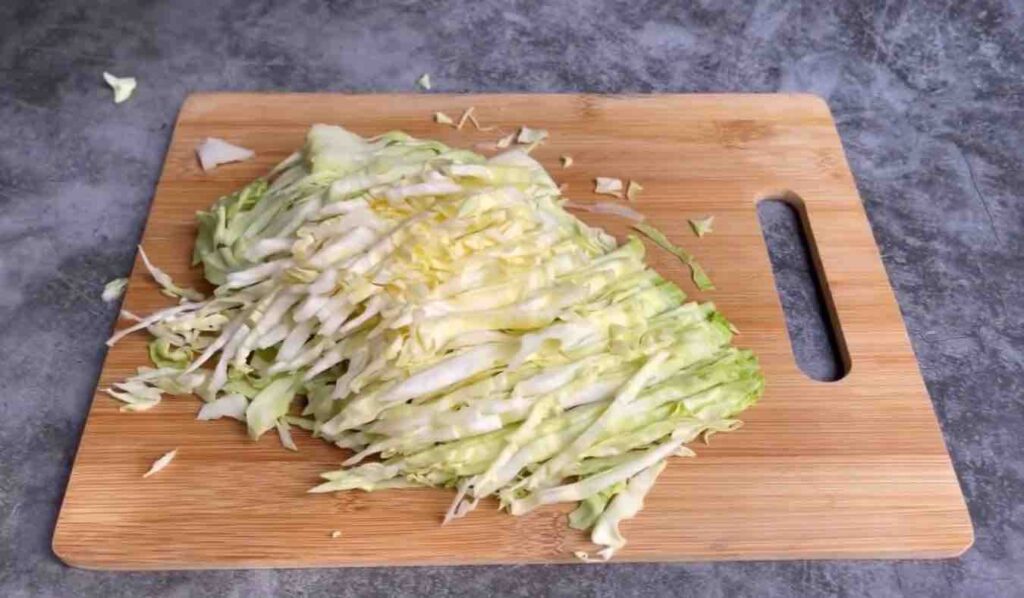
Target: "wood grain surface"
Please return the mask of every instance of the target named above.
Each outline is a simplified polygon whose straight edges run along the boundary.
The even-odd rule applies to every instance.
[[[972,525],[827,105],[816,97],[793,95],[669,95],[614,97],[579,95],[470,95],[198,94],[184,102],[142,242],[155,263],[177,279],[206,289],[189,263],[195,229],[194,212],[260,174],[300,146],[310,124],[337,123],[368,137],[394,128],[490,154],[501,132],[458,131],[431,122],[435,110],[457,116],[471,105],[482,123],[510,132],[520,124],[549,129],[552,138],[534,153],[576,201],[593,200],[593,176],[634,178],[646,188],[635,206],[672,239],[696,253],[718,286],[716,292],[697,293],[677,259],[649,245],[649,263],[697,299],[711,299],[742,332],[735,342],[758,352],[768,385],[763,401],[742,416],[747,425],[735,433],[719,435],[693,459],[673,459],[649,497],[645,511],[622,527],[629,542],[616,561],[667,561],[715,559],[951,557],[972,543]],[[307,495],[319,472],[336,467],[345,454],[297,429],[298,454],[282,449],[274,433],[252,443],[236,421],[196,422],[198,399],[170,398],[148,413],[121,414],[115,401],[96,392],[53,539],[54,552],[72,566],[108,569],[144,569],[489,563],[572,562],[574,550],[591,548],[584,534],[567,528],[565,508],[546,508],[517,519],[485,505],[466,518],[440,526],[452,494],[430,489]],[[765,197],[786,197],[804,213],[833,312],[848,373],[836,383],[813,382],[796,368],[755,207]],[[257,151],[257,159],[202,173],[193,149],[206,136],[217,136]],[[144,333],[130,337],[110,351],[98,386],[122,379],[147,362]],[[169,303],[136,260],[124,308],[143,315]],[[715,215],[715,233],[698,240],[688,229],[687,218]],[[584,213],[581,217],[623,238],[627,229],[620,219]],[[155,459],[175,447],[179,455],[164,471],[144,481],[141,476]],[[558,166],[562,153],[576,160],[569,170]]]

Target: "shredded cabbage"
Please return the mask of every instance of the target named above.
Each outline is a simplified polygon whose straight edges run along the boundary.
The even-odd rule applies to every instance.
[[[198,420],[206,421],[228,417],[244,422],[246,421],[246,409],[248,405],[248,400],[243,394],[232,394],[224,395],[210,402],[203,405],[197,416]]]
[[[736,429],[736,415],[758,400],[764,383],[754,354],[731,347],[732,327],[710,304],[687,303],[684,292],[645,265],[645,247],[635,236],[622,243],[564,211],[569,204],[547,171],[522,148],[489,158],[394,131],[366,140],[339,127],[314,125],[302,150],[262,177],[201,211],[193,260],[216,290],[208,297],[176,285],[143,254],[143,261],[165,292],[188,301],[141,318],[109,339],[109,345],[142,328],[154,336],[148,349],[155,365],[106,391],[134,412],[155,407],[164,395],[196,394],[205,401],[197,418],[242,420],[254,440],[275,429],[283,447],[294,451],[293,425],[353,453],[339,470],[327,472],[312,492],[373,491],[421,485],[456,489],[446,523],[466,515],[485,498],[496,497],[513,516],[557,502],[580,502],[568,521],[573,528],[590,529],[605,558],[625,544],[617,524],[639,512],[643,498],[670,456],[693,454],[685,445],[702,435]],[[539,143],[547,132],[524,128],[498,143]],[[636,228],[667,248],[674,247],[657,230],[638,223]],[[609,210],[598,204],[586,208],[642,219],[633,209]],[[459,122],[473,119],[470,108]]]
[[[619,529],[619,525],[621,521],[634,517],[643,507],[644,498],[653,486],[656,479],[665,468],[666,462],[660,461],[637,474],[630,479],[624,490],[616,494],[607,507],[594,524],[591,539],[596,544],[606,546],[597,553],[605,560],[609,560],[613,554],[624,546],[626,542]]]
[[[281,445],[285,448],[298,453],[298,448],[294,441],[290,431],[290,427],[284,416],[276,421],[276,427]]]
[[[152,264],[142,246],[138,245],[139,253],[145,266],[155,281],[162,287],[161,292],[171,297],[192,301],[202,301],[205,297],[196,290],[187,288],[182,288],[175,284],[169,275]]]

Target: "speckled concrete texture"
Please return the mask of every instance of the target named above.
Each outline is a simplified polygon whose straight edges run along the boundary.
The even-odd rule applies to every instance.
[[[559,596],[1020,596],[1024,582],[1024,157],[1024,4],[1016,0],[965,2],[842,1],[564,2],[481,0],[461,5],[438,2],[269,2],[258,0],[144,2],[9,0],[0,3],[0,457],[0,597],[52,596],[460,596],[464,595]],[[903,561],[185,572],[120,574],[69,569],[48,548],[54,521],[116,309],[99,299],[103,283],[130,268],[177,109],[188,93],[195,90],[410,91],[421,72],[431,72],[437,91],[810,91],[824,96],[832,107],[978,530],[976,546],[959,560],[923,562]],[[102,70],[141,79],[133,100],[115,107],[99,76]]]

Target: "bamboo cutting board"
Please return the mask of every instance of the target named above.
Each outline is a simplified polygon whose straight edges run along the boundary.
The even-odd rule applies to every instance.
[[[200,273],[189,268],[195,211],[259,175],[300,146],[310,124],[338,123],[367,137],[393,129],[483,151],[504,133],[454,129],[432,123],[431,114],[441,110],[455,117],[472,105],[484,125],[497,125],[507,133],[522,124],[549,129],[552,138],[534,152],[575,200],[591,200],[594,175],[637,179],[646,189],[635,206],[673,239],[698,255],[719,289],[700,296],[678,260],[649,245],[649,263],[696,298],[713,300],[742,332],[735,342],[758,352],[768,387],[762,402],[742,415],[744,429],[718,436],[693,459],[673,459],[648,498],[645,511],[622,527],[629,542],[616,561],[667,561],[709,559],[939,557],[959,555],[974,539],[971,524],[922,379],[827,106],[816,97],[787,95],[725,95],[614,97],[575,95],[400,95],[200,94],[186,100],[175,129],[143,242],[154,262],[178,280],[200,286]],[[108,569],[145,569],[483,563],[571,562],[573,550],[591,549],[584,535],[566,527],[565,508],[546,508],[517,519],[485,506],[449,526],[439,526],[452,495],[442,490],[420,489],[332,495],[306,495],[320,472],[337,467],[344,453],[297,430],[300,453],[285,451],[273,433],[253,444],[237,421],[196,422],[197,399],[171,398],[147,413],[121,414],[115,401],[98,392],[90,411],[55,532],[53,551],[72,566]],[[795,365],[755,208],[764,197],[787,197],[804,214],[849,372],[838,382],[810,381]],[[220,137],[257,151],[257,159],[202,173],[193,150],[206,135]],[[103,388],[147,363],[144,333],[116,345],[109,353],[99,384]],[[124,308],[143,315],[168,304],[137,260]],[[715,214],[715,233],[698,241],[688,230],[687,217]],[[172,448],[180,449],[176,460],[159,475],[141,479],[151,462]],[[623,238],[627,228],[615,216],[581,215]],[[560,154],[572,155],[576,165],[563,171],[557,163]]]

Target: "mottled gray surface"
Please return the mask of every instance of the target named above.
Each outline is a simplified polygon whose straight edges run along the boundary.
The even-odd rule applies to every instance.
[[[181,0],[144,2],[0,1],[0,425],[0,596],[349,596],[454,595],[775,596],[1010,596],[1024,586],[1024,382],[1024,236],[1024,49],[1024,5],[1020,2],[743,2],[514,2],[482,0],[454,9],[436,2],[350,3]],[[975,520],[977,543],[962,559],[936,562],[825,562],[204,572],[121,574],[73,570],[56,561],[49,548],[52,527],[116,309],[98,299],[103,282],[129,270],[177,109],[188,92],[198,90],[280,90],[403,91],[424,71],[432,73],[438,91],[810,91],[826,97],[832,107]],[[142,87],[129,103],[116,107],[98,77],[103,70],[139,76]]]

